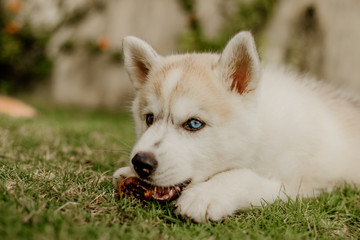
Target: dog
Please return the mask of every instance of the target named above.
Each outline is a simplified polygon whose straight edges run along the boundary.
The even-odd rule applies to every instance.
[[[150,45],[134,36],[125,37],[123,41],[124,64],[135,89],[136,94],[132,109],[138,140],[133,149],[130,158],[130,166],[118,169],[112,177],[115,187],[126,177],[137,176],[145,181],[166,191],[169,186],[185,186],[175,204],[177,214],[199,222],[210,220],[219,221],[241,209],[272,202],[279,198],[313,197],[324,191],[329,191],[343,181],[360,184],[360,101],[346,93],[304,76],[300,76],[281,68],[261,65],[253,37],[250,32],[242,31],[230,40],[220,55],[208,53],[193,53],[163,57],[156,53]]]

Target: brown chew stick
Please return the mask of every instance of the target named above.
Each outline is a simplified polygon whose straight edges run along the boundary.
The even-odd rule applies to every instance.
[[[119,197],[125,195],[129,197],[132,196],[142,201],[149,201],[152,199],[162,202],[169,202],[176,199],[180,195],[181,189],[179,186],[163,187],[153,186],[147,183],[136,177],[129,177],[122,181],[118,188]]]
[[[147,201],[151,200],[152,196],[152,189],[150,185],[144,182],[138,178],[136,177],[129,177],[125,179],[124,179],[119,186],[119,187],[118,191],[120,196],[124,195],[124,194],[129,197],[129,196],[133,196],[138,199],[142,201]]]

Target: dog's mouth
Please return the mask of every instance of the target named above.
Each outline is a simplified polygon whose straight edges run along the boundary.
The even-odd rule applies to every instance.
[[[155,199],[159,201],[170,201],[174,200],[178,197],[179,197],[184,188],[190,184],[191,180],[188,180],[180,184],[172,186],[160,187],[162,186],[152,186],[152,197]]]
[[[120,196],[124,194],[128,196],[132,196],[142,201],[148,201],[152,199],[162,202],[169,202],[174,200],[178,198],[185,187],[190,184],[191,180],[188,180],[180,184],[169,186],[156,186],[141,179],[136,177],[129,177],[124,180],[118,187],[118,192]]]

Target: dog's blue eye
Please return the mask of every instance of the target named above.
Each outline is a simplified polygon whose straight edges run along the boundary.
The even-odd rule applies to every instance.
[[[199,130],[204,127],[205,123],[202,122],[202,121],[195,119],[190,119],[182,125],[184,126],[183,127],[187,130],[191,131],[195,131]]]
[[[197,129],[201,127],[202,125],[203,124],[199,121],[194,119],[189,121],[189,126],[194,129]]]

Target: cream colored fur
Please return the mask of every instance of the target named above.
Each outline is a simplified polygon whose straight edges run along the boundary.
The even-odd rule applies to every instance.
[[[247,32],[240,32],[228,44],[221,55],[211,54],[190,54],[161,57],[146,43],[134,37],[126,37],[123,44],[125,64],[136,90],[136,97],[133,104],[133,112],[138,140],[133,149],[130,159],[138,152],[151,152],[156,158],[159,166],[147,181],[160,186],[177,185],[190,179],[191,183],[182,193],[176,203],[177,213],[198,222],[208,220],[220,220],[240,209],[245,209],[251,205],[259,205],[263,199],[270,203],[278,197],[315,196],[323,190],[331,190],[335,185],[344,181],[360,184],[360,110],[358,102],[342,93],[314,81],[283,70],[270,67],[261,67],[252,36]],[[131,166],[118,169],[114,174],[114,184],[117,185],[123,178],[136,174]],[[205,123],[205,127],[197,131],[188,131],[182,125],[191,118],[195,118]],[[144,121],[147,113],[154,113],[154,122],[149,128]]]

